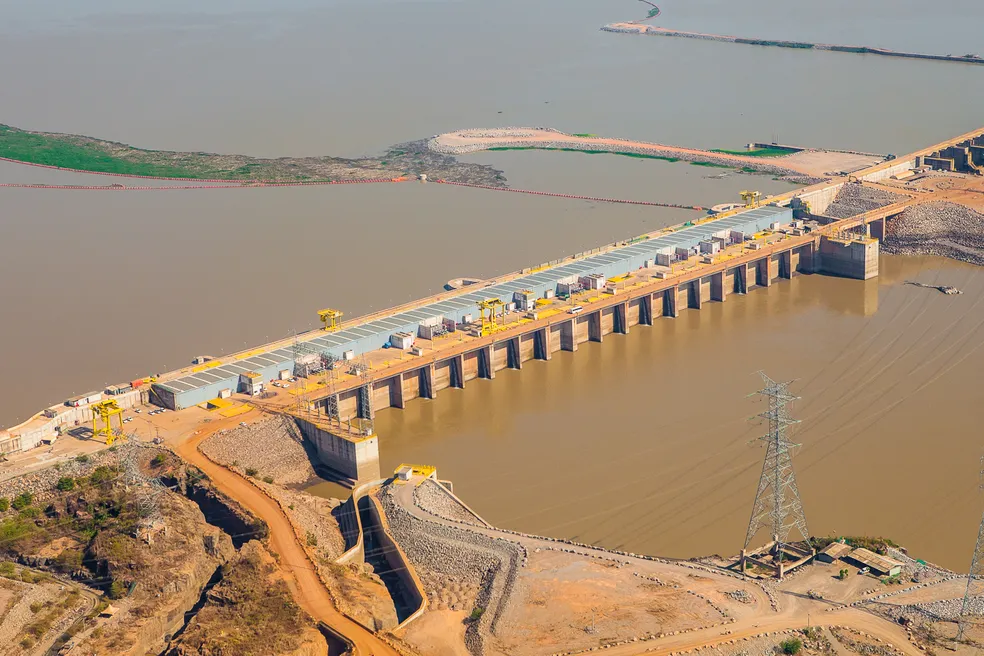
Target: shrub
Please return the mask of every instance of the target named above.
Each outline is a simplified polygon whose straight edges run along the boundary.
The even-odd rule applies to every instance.
[[[26,650],[34,646],[35,641],[31,636],[26,636],[19,643],[22,648]]]
[[[263,481],[268,484],[272,484],[274,481],[273,477],[269,476],[265,476],[264,478],[263,476]]]
[[[89,479],[92,484],[99,485],[110,481],[113,477],[113,472],[108,466],[98,466],[90,476]]]
[[[847,569],[842,569],[839,571],[838,578],[841,580],[845,580],[848,578],[849,574],[849,570]]]
[[[76,461],[83,464],[89,462],[89,456],[85,454],[81,454],[76,457]]]
[[[253,477],[257,476],[258,472],[255,468],[247,468],[246,467],[245,472],[247,476]]]
[[[41,603],[37,601],[31,603],[29,608],[30,608],[31,613],[35,614],[39,612],[42,608],[43,607]]]
[[[61,477],[58,481],[56,485],[56,489],[63,491],[69,491],[74,489],[76,484],[74,478],[70,477]]]
[[[10,501],[6,497],[0,499],[0,512],[5,512],[9,509],[10,505]]]
[[[16,569],[14,563],[9,561],[0,562],[0,576],[7,577],[11,577],[15,575]]]
[[[317,546],[318,543],[317,538],[312,532],[308,532],[306,537],[307,545],[310,546]]]
[[[156,467],[158,467],[164,464],[166,459],[165,455],[162,453],[160,453],[151,460],[151,464]]]
[[[11,505],[16,510],[22,510],[30,506],[33,502],[33,495],[29,492],[25,492],[15,497]]]
[[[114,580],[110,586],[108,593],[109,598],[115,600],[120,599],[126,595],[127,589],[126,585],[122,581]]]
[[[802,641],[797,638],[790,638],[781,642],[779,646],[783,654],[790,656],[794,656],[799,653],[802,648]]]
[[[38,508],[34,507],[27,507],[19,512],[19,516],[28,519],[33,519],[39,516],[41,512]]]
[[[485,608],[479,607],[475,607],[470,614],[469,619],[473,621],[476,621],[480,619],[484,613]]]

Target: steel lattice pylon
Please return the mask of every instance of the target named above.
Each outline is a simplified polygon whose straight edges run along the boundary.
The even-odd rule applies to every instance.
[[[963,640],[969,622],[968,618],[973,615],[979,615],[979,613],[973,613],[971,608],[975,599],[984,596],[984,515],[982,519],[969,572],[967,585],[958,622],[959,626],[957,637],[957,641]],[[981,477],[984,482],[984,458],[982,458],[982,466]]]
[[[799,398],[788,393],[789,382],[777,382],[760,372],[766,386],[757,393],[768,397],[769,409],[757,416],[769,420],[769,433],[761,438],[768,446],[744,545],[745,550],[762,528],[768,527],[777,552],[781,553],[783,545],[787,544],[794,527],[806,541],[810,541],[805,515],[797,485],[791,459],[791,450],[799,445],[791,444],[786,437],[786,427],[799,422],[788,417],[787,404]]]
[[[137,509],[139,516],[148,522],[163,521],[163,515],[161,511],[161,505],[166,489],[158,478],[147,476],[141,469],[139,463],[140,453],[143,448],[138,442],[135,435],[130,435],[123,444],[119,457],[124,483]]]

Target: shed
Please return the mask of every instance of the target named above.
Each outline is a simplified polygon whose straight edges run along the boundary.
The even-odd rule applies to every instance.
[[[408,481],[411,479],[413,472],[413,467],[406,465],[400,467],[395,471],[397,480],[404,481]]]
[[[843,558],[846,560],[858,564],[862,567],[869,567],[873,574],[886,576],[894,576],[900,574],[904,563],[888,557],[877,554],[865,548],[856,548]]]
[[[852,547],[842,542],[833,542],[819,552],[816,557],[820,562],[831,563],[842,557],[846,554],[852,551]]]

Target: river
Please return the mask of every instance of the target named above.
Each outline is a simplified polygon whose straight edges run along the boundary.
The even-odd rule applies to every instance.
[[[0,55],[6,62],[0,122],[24,128],[87,134],[150,148],[244,153],[261,156],[375,153],[392,144],[462,127],[530,125],[704,147],[734,147],[761,140],[901,153],[977,127],[984,94],[980,67],[606,34],[596,29],[604,23],[641,17],[641,4],[628,0],[503,0],[492,5],[471,0],[231,0],[148,2],[48,0],[40,3],[1,3]],[[340,307],[351,317],[436,290],[450,277],[502,273],[693,217],[689,212],[605,205],[409,183],[338,188],[104,192],[0,189],[0,363],[0,425],[8,425],[72,394],[186,364],[196,355],[226,353],[314,325],[318,307]],[[974,51],[984,6],[964,0],[922,4],[889,0],[790,7],[781,0],[667,0],[658,24],[670,27],[959,53]],[[760,295],[775,300],[805,285],[817,287],[801,301],[778,302],[741,344],[729,339],[750,321],[733,314],[765,302],[753,298],[704,311],[700,316],[735,328],[673,333],[674,367],[657,366],[649,382],[682,390],[743,416],[755,369],[801,378],[833,355],[812,345],[836,338],[840,329],[806,321],[801,337],[784,330],[831,304],[823,284],[848,300],[858,286],[811,277]],[[603,438],[614,448],[635,431],[663,432],[658,457],[686,472],[713,443],[688,442],[678,430],[704,430],[697,424],[632,423],[638,401],[625,403],[624,421],[560,422],[582,406],[573,400],[596,379],[576,372],[595,359],[612,389],[620,390],[622,368],[640,366],[617,350],[645,340],[643,330],[606,344],[604,361],[585,348],[567,366],[529,367],[519,379],[529,391],[541,376],[574,375],[550,381],[521,422],[514,419],[514,385],[503,375],[471,420],[501,427],[502,456],[520,461],[525,449],[553,449]],[[968,397],[960,366],[876,424],[886,451],[877,463],[844,448],[835,459],[856,475],[803,484],[840,500],[853,490],[858,528],[866,517],[885,532],[923,535],[926,556],[950,563],[966,539],[969,500],[920,485],[911,494],[878,495],[900,457],[891,447],[916,441],[916,423],[893,418]],[[717,170],[653,161],[559,153],[490,153],[471,157],[500,166],[516,186],[707,205],[734,199],[747,186],[771,193],[790,188],[760,177],[709,178]],[[490,518],[559,534],[570,531],[614,545],[631,537],[599,522],[597,529],[565,522],[616,503],[618,491],[581,466],[574,448],[555,461],[557,480],[575,479],[580,493],[599,495],[551,512],[552,501],[520,512],[495,480],[512,475],[518,495],[541,476],[524,462],[458,484]],[[735,549],[729,538],[748,513],[723,514],[732,496],[712,515],[671,516],[673,502],[701,506],[692,492],[674,483],[680,499],[656,498],[625,510],[626,519],[645,508],[657,522],[635,531],[655,549],[680,554]],[[734,449],[734,478],[714,460],[708,467],[736,490],[754,487],[756,450]],[[89,177],[0,163],[0,182],[78,182]],[[963,508],[952,531],[933,534],[918,523],[942,521],[929,500]],[[974,486],[967,441],[956,472],[941,476],[941,485]],[[953,410],[935,433],[945,435],[970,426],[974,408]],[[831,310],[840,322],[876,325],[891,315],[885,300],[873,317]],[[454,474],[462,460],[423,451],[406,459],[431,460]],[[422,429],[465,450],[469,440],[451,440],[452,424]],[[934,293],[894,285],[881,294],[926,299]],[[457,395],[447,394],[435,404],[416,404],[403,417],[449,405]],[[817,503],[813,522],[847,532],[848,525],[822,519],[824,503]],[[886,362],[901,356],[902,339],[887,344]],[[550,429],[551,441],[532,440],[529,426]],[[803,467],[820,447],[803,446]],[[411,439],[406,437],[387,430],[387,444]],[[698,320],[684,315],[673,331]],[[720,515],[713,528],[696,525]]]

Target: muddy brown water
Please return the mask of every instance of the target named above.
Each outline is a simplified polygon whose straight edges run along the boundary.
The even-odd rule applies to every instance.
[[[980,67],[604,34],[597,26],[642,15],[637,1],[566,0],[481,2],[388,0],[149,2],[51,0],[7,6],[0,29],[0,58],[18,63],[5,72],[0,121],[21,127],[88,134],[150,148],[246,153],[261,156],[375,153],[395,143],[463,127],[530,125],[704,147],[738,147],[754,139],[900,153],[979,127],[984,92]],[[883,532],[906,542],[925,557],[964,568],[979,508],[975,495],[980,395],[975,376],[974,326],[981,283],[977,270],[945,264],[938,276],[969,291],[956,299],[900,286],[892,267],[939,267],[919,260],[885,261],[883,279],[866,284],[807,277],[568,355],[452,393],[380,417],[384,462],[427,461],[439,465],[477,509],[505,525],[676,555],[738,549],[761,451],[745,444],[757,433],[743,422],[758,408],[748,399],[757,369],[804,380],[802,417],[830,408],[802,427],[801,479],[813,532]],[[71,394],[186,364],[197,354],[225,354],[314,325],[314,310],[330,304],[352,316],[435,291],[450,277],[498,274],[689,218],[689,213],[410,185],[341,188],[94,193],[0,189],[0,425],[7,425]],[[984,5],[968,0],[927,3],[891,0],[790,6],[779,0],[666,0],[660,25],[746,35],[867,44],[944,53],[974,51]],[[502,166],[514,184],[552,191],[706,204],[731,200],[747,186],[773,192],[789,188],[737,175],[720,181],[684,164],[553,153],[494,153],[474,158]],[[92,177],[0,164],[0,181],[80,184]]]
[[[633,551],[681,557],[713,553],[732,554],[741,549],[764,453],[757,438],[765,429],[753,416],[765,409],[764,401],[748,396],[761,387],[758,369],[778,379],[797,379],[792,415],[803,422],[792,430],[794,441],[803,444],[793,459],[810,528],[816,535],[884,534],[907,546],[914,555],[959,570],[967,568],[981,509],[977,472],[983,445],[979,429],[984,413],[979,385],[984,349],[984,270],[940,259],[882,257],[882,277],[864,282],[808,275],[657,322],[654,327],[633,327],[628,336],[607,335],[603,344],[582,344],[576,353],[557,353],[551,362],[525,362],[522,371],[499,371],[494,381],[470,380],[464,390],[443,390],[435,401],[416,400],[403,410],[380,411],[377,422],[384,473],[404,461],[438,465],[440,476],[454,480],[456,492],[489,521],[506,527]],[[902,284],[909,279],[957,286],[966,293],[953,296]]]

